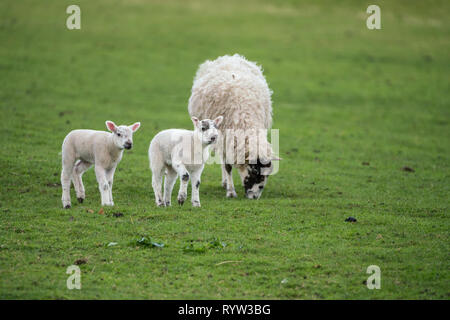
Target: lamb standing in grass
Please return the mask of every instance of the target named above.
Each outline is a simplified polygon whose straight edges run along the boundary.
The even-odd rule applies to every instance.
[[[96,176],[98,182],[101,195],[101,205],[113,206],[112,188],[114,172],[123,155],[123,149],[131,149],[133,143],[132,139],[133,133],[139,129],[140,123],[138,122],[130,126],[117,126],[111,121],[106,121],[106,126],[111,132],[88,130],[72,130],[65,138],[62,147],[62,170],[61,174],[62,196],[62,201],[63,207],[67,209],[71,207],[70,191],[71,178],[72,179],[76,193],[79,202],[82,203],[85,198],[85,191],[82,179],[82,174],[94,164]]]
[[[162,207],[171,205],[171,195],[177,176],[181,176],[178,196],[178,202],[181,206],[185,201],[187,197],[187,187],[190,177],[192,181],[192,205],[200,208],[199,190],[201,174],[204,168],[204,164],[209,157],[209,146],[216,142],[219,133],[217,129],[223,119],[222,115],[213,120],[206,119],[200,121],[197,117],[192,117],[194,127],[194,131],[178,129],[171,129],[163,131],[157,134],[150,143],[149,154],[150,168],[152,172],[152,185],[155,195],[156,205]],[[165,174],[164,189],[164,196],[161,192],[163,175]]]

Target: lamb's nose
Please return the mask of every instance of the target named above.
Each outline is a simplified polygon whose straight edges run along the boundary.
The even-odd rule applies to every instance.
[[[210,141],[215,141],[216,140],[216,136],[212,136],[210,139],[212,140]]]

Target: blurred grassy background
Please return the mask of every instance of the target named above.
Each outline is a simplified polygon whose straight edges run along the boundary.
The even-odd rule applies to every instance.
[[[0,7],[0,104],[2,145],[0,159],[0,298],[377,298],[449,298],[449,162],[450,147],[449,40],[449,1],[374,1],[381,7],[381,30],[366,29],[366,9],[370,2],[358,1],[258,1],[160,1],[122,0],[76,1],[81,8],[81,30],[66,30],[66,8],[72,1],[1,1]],[[220,186],[220,167],[211,165],[204,170],[201,192],[202,208],[194,211],[190,205],[161,210],[154,206],[146,152],[151,139],[159,130],[176,127],[192,128],[186,109],[193,78],[200,62],[235,52],[261,64],[273,93],[274,128],[280,129],[280,154],[283,159],[279,173],[270,179],[260,201],[245,201],[240,183],[235,177],[239,199],[228,200]],[[143,126],[135,136],[135,148],[124,156],[115,177],[114,196],[116,207],[99,216],[100,200],[92,169],[84,177],[88,201],[68,211],[60,210],[60,146],[65,135],[74,128],[103,129],[106,118],[125,125],[141,120]],[[65,268],[78,259],[85,259],[81,291],[67,291]],[[382,269],[382,290],[370,290],[364,285],[366,267],[374,263]],[[197,255],[181,250],[192,241],[201,245],[216,237],[229,245]],[[128,244],[146,233],[167,244],[164,249],[144,249]],[[359,221],[351,225],[343,220],[354,215]],[[215,266],[226,259],[241,262]],[[104,247],[111,241],[120,243],[117,247]],[[404,165],[413,168],[416,172],[403,172]],[[115,218],[112,213],[122,212],[125,217]]]

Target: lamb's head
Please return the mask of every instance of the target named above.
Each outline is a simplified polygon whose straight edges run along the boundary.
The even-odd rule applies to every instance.
[[[214,143],[217,141],[219,134],[218,127],[222,121],[224,117],[220,116],[213,120],[208,119],[200,120],[196,117],[192,117],[191,119],[194,125],[194,135],[201,141],[203,145],[209,145]]]
[[[115,146],[120,149],[131,149],[133,145],[133,133],[137,131],[140,126],[140,122],[137,122],[130,126],[123,125],[117,126],[113,122],[108,120],[106,123],[108,130],[112,132],[112,139]]]

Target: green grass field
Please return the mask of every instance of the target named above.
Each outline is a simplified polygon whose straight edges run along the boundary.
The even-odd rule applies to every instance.
[[[366,1],[283,1],[205,1],[81,0],[81,30],[66,29],[66,8],[73,1],[0,1],[0,110],[1,114],[0,189],[0,299],[450,299],[449,215],[450,167],[450,26],[448,1],[376,1],[381,8],[381,30],[366,29]],[[237,52],[262,65],[273,93],[274,127],[280,130],[280,171],[271,177],[259,202],[244,199],[242,186],[235,172],[238,199],[226,199],[221,184],[221,166],[212,164],[204,170],[200,193],[202,208],[194,209],[188,201],[183,207],[159,208],[155,207],[147,155],[150,140],[160,129],[193,127],[186,108],[195,71],[202,61]],[[87,198],[82,205],[77,204],[72,187],[72,210],[61,209],[60,154],[62,140],[71,129],[86,128],[104,130],[107,118],[119,124],[143,123],[135,136],[133,150],[125,153],[116,173],[113,193],[116,206],[100,213],[100,196],[92,168],[84,176]],[[66,268],[80,260],[82,290],[68,290]],[[369,290],[364,283],[368,265],[378,265],[381,270],[381,290]],[[144,235],[165,246],[161,248],[140,246],[135,242]],[[358,219],[356,223],[344,222],[349,215]],[[402,170],[406,165],[415,172]]]

